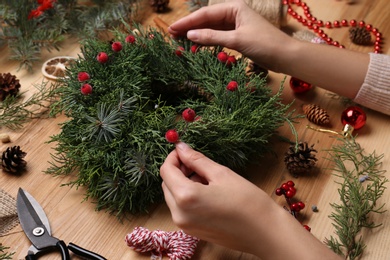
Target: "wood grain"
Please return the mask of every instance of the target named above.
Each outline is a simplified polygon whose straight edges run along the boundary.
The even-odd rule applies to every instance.
[[[72,242],[103,255],[108,259],[150,259],[150,254],[137,254],[127,247],[123,238],[137,226],[143,226],[149,229],[177,230],[171,219],[170,212],[163,202],[148,214],[130,217],[121,222],[115,217],[104,211],[96,212],[92,201],[83,201],[84,188],[77,189],[60,185],[71,181],[75,176],[55,177],[42,173],[48,168],[53,145],[47,143],[52,135],[59,133],[60,129],[58,124],[67,119],[63,115],[56,118],[33,120],[20,130],[14,132],[0,126],[0,134],[5,133],[10,135],[12,143],[0,145],[0,152],[12,145],[20,145],[27,154],[28,168],[26,173],[21,176],[15,176],[0,172],[0,187],[15,197],[20,186],[26,189],[40,202],[49,218],[54,236],[62,239],[67,243]],[[307,206],[302,213],[302,220],[312,227],[312,234],[322,241],[334,233],[329,215],[332,211],[329,203],[339,201],[336,178],[328,168],[331,168],[326,150],[336,144],[335,139],[326,134],[313,131],[306,128],[308,121],[303,118],[296,126],[301,140],[313,143],[318,151],[317,158],[319,159],[316,172],[294,179],[298,190],[297,195]],[[325,0],[306,0],[314,16],[324,21],[351,19],[362,20],[377,27],[383,34],[385,41],[383,47],[384,53],[390,54],[389,45],[387,41],[390,34],[390,14],[387,0],[356,0],[354,5],[347,1]],[[292,178],[284,166],[283,155],[289,145],[276,141],[272,144],[276,155],[270,155],[249,166],[246,177],[273,197],[282,207],[285,203],[283,199],[274,195],[274,189],[284,181]],[[383,169],[390,169],[390,158],[389,117],[375,111],[367,111],[367,125],[358,132],[358,142],[369,152],[376,151],[377,154],[384,154]],[[33,74],[23,70],[18,71],[18,62],[8,60],[8,48],[0,49],[0,72],[9,72],[19,77],[23,89],[28,91],[27,96],[34,92],[33,84],[43,81],[40,68],[44,61],[54,56],[67,55],[76,57],[80,50],[77,41],[66,40],[61,51],[51,53],[43,52],[41,62],[36,63]],[[345,107],[340,101],[332,98],[327,91],[316,87],[310,94],[297,96],[290,91],[287,78],[283,98],[286,103],[296,100],[293,107],[299,112],[302,104],[310,102],[325,108],[331,117],[331,129],[338,131],[342,129],[340,115]],[[375,221],[383,224],[380,228],[362,232],[367,246],[363,259],[382,260],[390,258],[390,224],[389,211],[381,215],[374,216]],[[248,254],[228,249],[201,241],[193,259],[235,259],[248,260],[257,258]],[[185,0],[171,0],[169,12],[161,14],[155,14],[145,5],[141,19],[145,25],[156,26],[153,20],[157,17],[169,24],[188,13]],[[11,247],[10,251],[15,252],[14,259],[24,259],[30,243],[18,225],[7,235],[0,238],[0,243]],[[347,28],[328,30],[328,34],[350,49],[363,52],[370,52],[373,48],[353,45],[349,41]],[[276,91],[286,75],[270,73],[269,85]],[[292,31],[302,29],[295,21],[288,19],[286,31]],[[290,130],[285,126],[279,130],[281,135],[292,138]],[[390,207],[388,190],[380,201],[386,203],[386,210]],[[40,259],[60,259],[59,254],[49,254]],[[319,212],[315,213],[311,212],[311,205],[317,205]],[[385,174],[390,180],[390,172]]]

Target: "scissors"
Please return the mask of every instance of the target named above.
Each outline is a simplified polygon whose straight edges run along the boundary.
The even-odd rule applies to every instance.
[[[24,232],[31,242],[32,243],[25,258],[27,260],[31,260],[38,259],[38,255],[43,254],[54,249],[60,251],[62,260],[71,260],[69,250],[75,254],[84,258],[94,260],[105,260],[107,259],[95,253],[80,247],[72,243],[67,246],[64,241],[61,240],[52,236],[48,218],[39,203],[26,191],[20,188],[19,189],[17,199],[17,210],[20,223]]]

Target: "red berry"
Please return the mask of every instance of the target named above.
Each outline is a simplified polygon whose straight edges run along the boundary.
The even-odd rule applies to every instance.
[[[175,54],[180,57],[183,55],[184,47],[180,46],[175,50]]]
[[[127,43],[131,43],[132,44],[136,41],[135,36],[131,35],[129,35],[125,38],[125,42]]]
[[[298,204],[299,203],[293,203],[292,205],[291,203],[290,209],[296,212],[299,212],[301,210]]]
[[[182,113],[182,116],[185,121],[188,122],[193,122],[195,120],[196,114],[194,110],[190,108],[185,109]]]
[[[285,192],[285,196],[288,198],[290,198],[294,197],[295,194],[296,193],[290,190],[289,190]]]
[[[88,95],[92,93],[92,86],[90,84],[86,83],[87,84],[83,84],[80,89],[81,93],[84,95]]]
[[[283,183],[281,186],[281,187],[283,190],[288,191],[290,187],[287,183]]]
[[[227,66],[231,66],[237,63],[237,61],[235,57],[233,56],[228,56],[226,63]]]
[[[122,46],[121,42],[113,42],[111,46],[113,51],[116,52],[120,52],[122,50]]]
[[[295,185],[295,183],[294,182],[290,180],[290,181],[287,182],[287,185],[291,187],[294,187]]]
[[[226,52],[221,51],[221,53],[220,51],[217,55],[217,59],[222,63],[226,63],[228,59],[228,56]]]
[[[179,139],[179,135],[177,131],[173,129],[171,129],[167,131],[165,135],[165,139],[170,143],[176,143]]]
[[[198,50],[199,46],[195,44],[191,46],[191,51],[194,55]]]
[[[86,72],[79,72],[78,75],[78,81],[81,82],[86,81],[90,79],[90,75]]]
[[[237,90],[238,88],[238,83],[235,81],[230,81],[226,87],[226,89],[233,92]]]
[[[302,202],[297,202],[298,205],[300,209],[304,209],[305,208],[305,204]]]
[[[275,194],[278,196],[284,195],[283,194],[284,192],[285,191],[280,188],[278,188],[275,190]]]
[[[100,52],[97,56],[97,58],[98,62],[103,64],[107,62],[108,61],[108,57],[107,53],[103,52]]]

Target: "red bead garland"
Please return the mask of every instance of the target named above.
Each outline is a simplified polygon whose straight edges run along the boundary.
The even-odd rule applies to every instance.
[[[375,39],[374,46],[374,53],[382,53],[381,47],[382,39],[382,35],[377,28],[374,28],[371,24],[367,24],[363,21],[358,22],[355,20],[350,20],[348,23],[348,20],[344,19],[340,22],[341,21],[336,20],[332,22],[328,21],[324,23],[323,21],[319,20],[311,14],[310,9],[305,2],[303,2],[300,0],[284,0],[283,4],[287,6],[287,13],[289,14],[296,20],[306,27],[311,30],[315,33],[328,44],[337,47],[342,48],[346,48],[338,42],[329,37],[321,28],[325,27],[329,29],[336,28],[347,27],[349,26],[354,27],[358,26],[362,28],[366,28],[366,30],[372,33]],[[302,8],[304,15],[306,19],[293,10],[291,5],[295,5]]]

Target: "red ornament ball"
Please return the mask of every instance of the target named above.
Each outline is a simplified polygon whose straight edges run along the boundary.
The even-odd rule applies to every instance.
[[[227,53],[223,51],[219,52],[217,55],[217,59],[222,63],[226,63],[228,59],[228,57],[229,57]]]
[[[185,109],[182,113],[182,118],[187,122],[194,122],[196,115],[195,111],[193,109],[189,108]]]
[[[362,128],[365,125],[366,121],[366,115],[365,113],[360,107],[356,106],[350,106],[342,112],[341,119],[341,120],[344,125],[348,124],[352,126],[355,130]]]
[[[91,94],[93,89],[91,85],[87,83],[85,84],[83,84],[80,89],[80,90],[83,95],[87,95]]]
[[[135,43],[136,39],[135,40],[135,36],[131,35],[129,35],[125,38],[125,42],[128,43],[132,44]]]
[[[291,77],[290,82],[290,86],[294,93],[298,93],[296,94],[303,93],[309,91],[313,87],[311,84],[301,80],[294,77]]]
[[[115,52],[119,52],[121,51],[123,47],[122,48],[122,43],[120,42],[113,42],[111,46],[113,51]]]
[[[226,87],[226,89],[232,92],[236,91],[238,88],[238,83],[235,81],[230,81]]]
[[[179,135],[177,131],[173,129],[171,129],[167,131],[165,135],[165,139],[170,143],[174,143],[178,142],[179,139]]]
[[[97,56],[97,60],[98,62],[103,64],[107,62],[109,58],[107,54],[108,53],[102,52],[100,52]]]
[[[86,81],[90,79],[90,75],[86,72],[79,72],[78,75],[78,81],[81,82]]]

